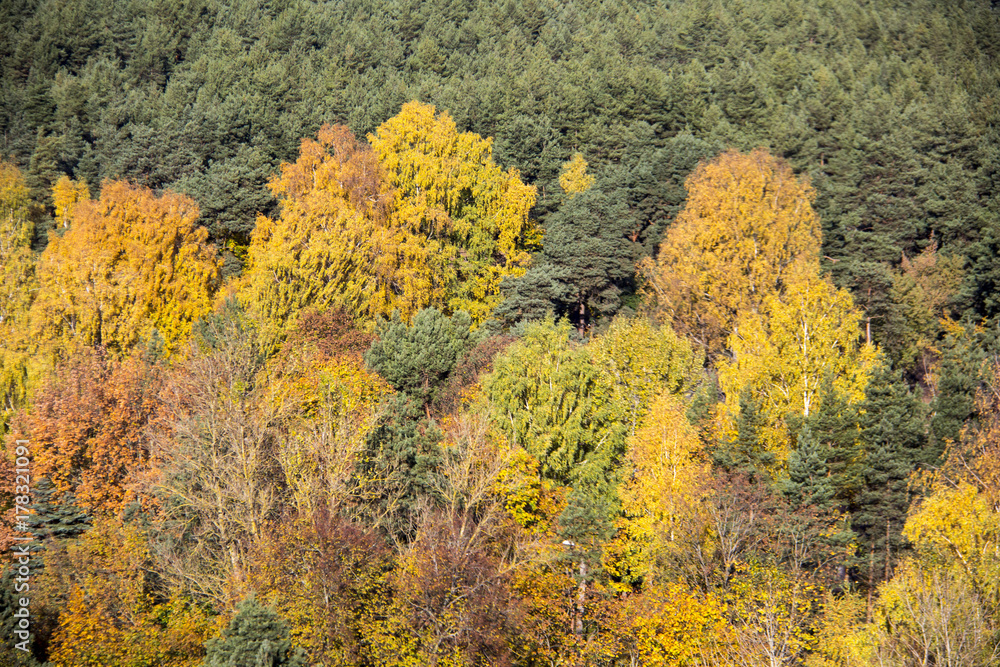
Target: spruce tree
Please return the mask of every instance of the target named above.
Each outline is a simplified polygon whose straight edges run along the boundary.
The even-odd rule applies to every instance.
[[[32,490],[34,502],[31,507],[32,513],[26,522],[36,538],[41,541],[71,539],[80,535],[90,527],[91,518],[89,514],[76,505],[74,494],[68,493],[60,498],[56,496],[56,489],[47,477],[40,477]]]
[[[820,388],[819,408],[807,418],[789,416],[790,433],[796,434],[806,427],[810,429],[810,437],[816,440],[822,458],[827,468],[831,487],[838,503],[844,507],[860,486],[863,469],[861,445],[859,441],[858,406],[836,391],[830,378],[826,378]]]
[[[257,603],[255,599],[249,598],[237,606],[237,613],[219,638],[210,639],[205,643],[206,653],[204,667],[305,667],[307,663],[304,652],[299,648],[293,649],[289,636],[289,625],[274,611]]]
[[[750,391],[744,390],[740,396],[735,437],[718,443],[711,452],[713,463],[727,472],[745,476],[753,483],[771,480],[770,468],[774,465],[776,458],[774,453],[766,450],[761,439],[761,432],[764,422],[758,404]]]
[[[834,496],[834,489],[827,462],[829,448],[823,445],[807,423],[798,433],[796,449],[790,454],[788,466],[788,478],[780,484],[781,490],[794,509],[810,506],[823,513],[827,513],[835,509]]]

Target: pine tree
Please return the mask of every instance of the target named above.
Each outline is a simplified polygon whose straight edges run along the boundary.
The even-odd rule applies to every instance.
[[[852,502],[852,528],[859,536],[859,568],[862,579],[868,579],[869,572],[875,577],[866,581],[869,586],[874,586],[886,576],[908,547],[901,534],[912,497],[908,487],[908,477],[923,458],[927,442],[923,405],[909,390],[898,374],[883,364],[873,375],[861,407],[860,440],[864,449],[865,463],[862,486]]]
[[[366,363],[390,383],[396,390],[409,396],[422,406],[427,406],[434,401],[442,385],[462,354],[473,346],[476,341],[471,329],[471,320],[466,313],[460,312],[449,318],[436,309],[422,309],[414,318],[412,324],[408,325],[397,316],[380,328],[379,337],[364,355]]]
[[[439,443],[443,435],[434,422],[428,419],[420,401],[404,393],[398,393],[382,402],[380,419],[368,436],[355,470],[355,485],[366,507],[367,518],[371,523],[380,525],[390,536],[409,538],[414,536],[416,513],[422,499],[433,499],[435,477],[442,460],[442,452]]]
[[[461,311],[450,318],[435,309],[424,309],[417,314],[409,326],[397,317],[381,326],[380,335],[365,354],[365,363],[388,381],[398,393],[383,401],[379,421],[367,438],[363,454],[357,466],[356,481],[367,495],[369,510],[382,520],[391,534],[411,536],[414,513],[419,500],[431,493],[433,478],[441,461],[441,453],[437,445],[442,436],[433,419],[431,409],[460,357],[476,342],[468,315]]]

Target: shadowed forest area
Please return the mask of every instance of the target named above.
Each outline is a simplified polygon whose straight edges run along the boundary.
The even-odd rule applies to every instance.
[[[989,667],[1000,663],[1000,12],[989,0],[782,1],[306,0],[0,0],[0,562],[0,665],[68,667],[418,666]],[[15,551],[31,535],[28,589]]]

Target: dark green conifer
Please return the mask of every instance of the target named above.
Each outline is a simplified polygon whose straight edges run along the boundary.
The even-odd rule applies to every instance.
[[[37,479],[32,491],[33,503],[27,523],[35,538],[41,541],[71,539],[80,535],[90,527],[91,518],[88,513],[76,505],[74,496],[71,492],[57,498],[55,487],[48,478],[42,477]]]
[[[866,581],[870,570],[874,577],[867,585],[874,585],[880,582],[909,547],[901,534],[912,497],[908,487],[908,476],[919,466],[926,454],[927,438],[923,404],[912,394],[899,375],[883,364],[874,374],[869,383],[860,418],[861,433],[860,438],[864,451],[865,468],[862,487],[852,503],[852,527],[859,537],[859,575]]]
[[[734,439],[718,443],[711,452],[714,464],[729,473],[743,475],[753,484],[771,480],[769,469],[775,463],[775,457],[773,453],[765,450],[760,439],[760,432],[764,422],[757,403],[750,391],[745,391],[741,394],[739,403],[740,411],[736,421],[737,433]]]
[[[460,356],[476,343],[471,328],[471,321],[466,313],[460,312],[449,318],[436,309],[430,308],[419,311],[409,326],[397,317],[380,328],[379,337],[365,354],[365,362],[399,392],[406,394],[423,406],[432,402]]]
[[[292,648],[287,622],[274,611],[257,603],[252,597],[237,606],[237,613],[223,632],[221,637],[210,639],[205,643],[206,653],[204,667],[304,667],[308,664],[303,650],[299,648]]]

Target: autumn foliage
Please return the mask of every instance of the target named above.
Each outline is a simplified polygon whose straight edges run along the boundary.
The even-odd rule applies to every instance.
[[[369,323],[398,311],[407,321],[421,309],[431,305],[451,311],[467,310],[477,322],[485,319],[500,299],[499,286],[504,277],[524,272],[534,231],[527,215],[535,199],[534,188],[522,184],[515,169],[506,173],[493,162],[490,141],[469,132],[460,133],[447,113],[437,114],[432,106],[415,103],[405,104],[400,114],[379,127],[369,139],[371,145],[360,142],[344,126],[323,126],[316,140],[303,140],[297,163],[283,165],[281,174],[270,185],[282,206],[278,219],[260,218],[249,251],[249,264],[239,298],[275,333],[268,334],[277,339],[291,323],[294,313],[306,306],[347,309],[360,321]]]
[[[173,351],[190,332],[191,323],[211,310],[213,294],[219,283],[219,264],[213,249],[207,244],[207,231],[197,225],[198,206],[189,198],[169,192],[157,198],[151,191],[122,182],[104,183],[100,199],[77,203],[72,211],[70,227],[62,236],[54,235],[38,263],[39,292],[31,311],[32,331],[40,343],[64,345],[70,342],[107,347],[124,353],[138,341],[158,336],[167,351]]]
[[[115,362],[100,350],[86,349],[61,364],[36,396],[32,408],[17,426],[18,435],[33,442],[35,475],[48,477],[60,494],[72,493],[79,505],[94,512],[114,514],[136,499],[142,477],[148,469],[150,453],[146,428],[158,413],[162,373],[137,355]]]
[[[699,166],[685,183],[689,196],[676,222],[667,233],[656,261],[646,260],[642,266],[652,310],[656,316],[671,323],[679,332],[693,338],[709,352],[718,354],[741,314],[759,312],[768,296],[782,292],[788,284],[818,271],[820,240],[820,222],[811,205],[815,194],[804,178],[795,176],[789,165],[760,148],[747,155],[731,150]]]
[[[229,238],[230,260],[246,258],[242,272],[222,284],[221,263],[190,197],[107,180],[93,200],[86,182],[55,176],[48,244],[36,252],[30,194],[17,168],[0,162],[0,251],[5,291],[0,306],[0,383],[5,441],[0,462],[0,547],[33,533],[33,657],[58,666],[391,665],[400,667],[701,666],[989,665],[996,661],[1000,621],[997,502],[1000,368],[960,357],[961,344],[987,332],[946,319],[962,268],[930,246],[891,277],[900,306],[915,318],[908,337],[887,356],[863,332],[871,315],[819,268],[820,229],[808,180],[765,151],[727,152],[701,163],[687,179],[688,198],[653,258],[633,263],[646,292],[622,314],[575,312],[573,323],[552,313],[511,326],[496,314],[508,291],[573,284],[574,276],[534,270],[544,238],[531,217],[537,189],[494,161],[492,140],[461,129],[446,112],[412,101],[361,141],[342,125],[324,125],[269,182],[277,207],[259,217],[246,247]],[[605,185],[624,172],[604,163],[591,175],[581,152],[563,163],[560,194],[541,199],[574,228],[574,210],[598,227],[643,210],[643,201],[612,202]],[[891,358],[921,357],[937,392],[966,368],[986,369],[967,423],[930,446],[929,428],[962,408],[935,402],[938,421],[923,421],[923,404],[890,367]],[[31,520],[18,526],[15,516],[15,441],[31,443]],[[617,232],[561,251],[609,253]],[[13,628],[14,599],[0,586],[0,628]]]

